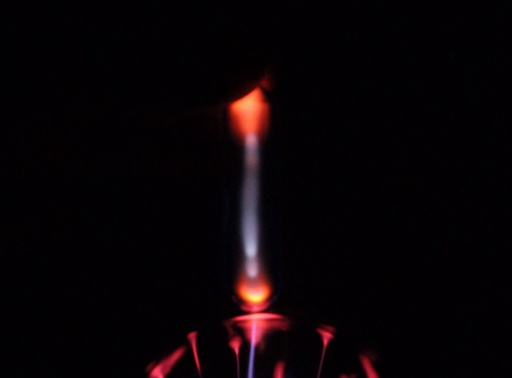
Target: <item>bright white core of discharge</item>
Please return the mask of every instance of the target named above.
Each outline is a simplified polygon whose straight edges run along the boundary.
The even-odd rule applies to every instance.
[[[257,135],[250,134],[244,137],[244,173],[241,194],[241,231],[245,258],[246,256],[245,268],[248,275],[253,278],[257,276],[259,269],[257,257],[259,245],[259,188],[260,164],[259,143]]]

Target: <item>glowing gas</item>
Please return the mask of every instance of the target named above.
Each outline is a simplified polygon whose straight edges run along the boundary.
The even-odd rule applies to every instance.
[[[232,132],[240,138],[243,139],[248,136],[253,135],[261,139],[267,132],[269,126],[270,112],[270,105],[266,100],[264,92],[258,87],[237,101],[230,104],[228,109],[230,118],[230,124]]]
[[[272,284],[268,278],[261,253],[261,237],[260,190],[261,148],[268,130],[270,122],[270,106],[262,89],[258,87],[244,97],[230,104],[228,109],[230,128],[233,135],[243,150],[243,171],[239,196],[239,218],[240,222],[239,229],[241,248],[235,293],[236,299],[244,311],[253,312],[265,310],[270,304],[273,290]]]

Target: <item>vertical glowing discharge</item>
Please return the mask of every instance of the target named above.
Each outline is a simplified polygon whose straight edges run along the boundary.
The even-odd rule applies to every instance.
[[[243,250],[245,257],[245,269],[249,277],[253,278],[257,277],[259,269],[257,255],[258,250],[259,234],[259,171],[260,167],[259,144],[257,136],[252,134],[245,137],[244,144],[244,175],[241,196],[241,212],[240,216],[241,222],[241,233],[244,246]]]
[[[262,149],[270,122],[270,106],[261,88],[256,88],[244,97],[230,104],[228,110],[231,134],[241,151],[241,175],[239,179],[238,203],[236,207],[239,211],[235,216],[238,220],[239,247],[241,251],[236,251],[235,295],[243,310],[252,312],[264,310],[270,304],[273,288],[263,256],[262,236],[261,191]]]
[[[256,334],[257,324],[255,320],[252,323],[251,335],[250,344],[250,353],[249,360],[248,373],[247,377],[249,378],[253,378],[254,374],[254,362],[255,358],[256,338]]]

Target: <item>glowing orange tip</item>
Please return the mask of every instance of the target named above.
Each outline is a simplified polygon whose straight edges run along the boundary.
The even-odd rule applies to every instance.
[[[257,87],[252,91],[242,98],[231,103],[228,107],[229,118],[231,129],[235,135],[241,138],[244,138],[251,135],[262,137],[267,133],[269,125],[270,111],[270,107],[261,88]]]
[[[244,279],[240,280],[236,288],[236,294],[242,310],[250,312],[256,312],[264,310],[270,305],[270,301],[272,294],[272,287],[266,280],[261,278],[252,280],[248,279]]]

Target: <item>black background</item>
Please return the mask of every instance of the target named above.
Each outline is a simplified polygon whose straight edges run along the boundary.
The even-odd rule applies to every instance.
[[[510,7],[449,6],[345,3],[331,6],[307,3],[288,6],[260,3],[253,8],[239,5],[178,5],[155,1],[136,6],[112,2],[83,5],[58,2],[20,5],[4,13],[3,90],[7,96],[1,129],[2,177],[2,311],[7,313],[3,343],[10,351],[6,365],[17,372],[14,376],[143,377],[146,364],[177,344],[184,334],[205,322],[236,314],[223,283],[221,164],[222,105],[247,91],[270,65],[276,77],[275,99],[280,120],[283,272],[281,294],[274,309],[302,311],[353,331],[362,341],[380,351],[383,377],[429,377],[506,376],[506,342],[510,327],[505,314],[510,306],[506,262],[509,188],[505,185],[509,172],[506,108],[509,102]]]

